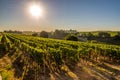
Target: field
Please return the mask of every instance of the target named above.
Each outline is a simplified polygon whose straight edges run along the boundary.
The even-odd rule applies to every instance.
[[[95,43],[84,42],[74,41],[59,40],[55,39],[45,38],[35,37],[27,35],[13,34],[9,34],[3,33],[0,37],[0,73],[3,79],[4,80],[120,80],[120,46],[115,45],[111,45]]]

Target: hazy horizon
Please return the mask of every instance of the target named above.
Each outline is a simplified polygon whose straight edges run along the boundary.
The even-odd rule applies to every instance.
[[[120,31],[120,1],[118,0],[68,0],[70,1],[66,0],[0,0],[0,31],[7,30],[11,30],[30,31],[38,31],[38,32],[43,30],[48,31],[53,31],[56,29],[63,29],[67,30],[71,29],[79,31]],[[43,11],[43,15],[37,19],[30,15],[29,12],[29,5],[31,5],[33,3],[39,4],[42,7]]]

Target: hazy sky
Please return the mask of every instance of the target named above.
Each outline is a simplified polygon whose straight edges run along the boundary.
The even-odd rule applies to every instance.
[[[3,30],[10,30],[8,29],[15,30],[26,30],[39,31],[44,30],[48,31],[56,29],[76,29],[79,31],[99,30],[120,30],[120,0],[0,0],[0,31]],[[29,9],[28,5],[29,5],[34,2],[38,3],[42,6],[44,13],[42,17],[38,19],[32,17],[29,13]]]

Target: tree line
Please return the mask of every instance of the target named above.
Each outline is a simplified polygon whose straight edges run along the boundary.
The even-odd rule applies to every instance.
[[[112,32],[104,31],[99,31],[95,32],[98,34],[96,34],[93,32],[79,32],[76,30],[71,30],[73,29],[67,30],[60,30],[56,29],[55,31],[47,32],[48,31],[34,32],[30,31],[26,32],[26,33],[31,33],[30,35],[35,36],[39,36],[45,38],[50,38],[59,39],[63,39],[75,41],[82,41],[78,39],[81,38],[85,39],[83,38],[88,39],[86,41],[102,42],[106,43],[119,44],[120,42],[120,32],[119,31],[115,33],[117,34],[113,36],[112,35],[111,36]],[[7,30],[9,31],[5,30],[4,32],[6,33],[10,33],[23,34],[25,33],[24,31],[17,31]]]

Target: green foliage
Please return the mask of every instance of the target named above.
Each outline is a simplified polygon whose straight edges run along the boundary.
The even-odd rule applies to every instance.
[[[38,34],[37,33],[33,33],[32,36],[38,36]]]
[[[12,69],[12,65],[9,64],[5,66],[6,70],[11,70]]]
[[[1,47],[2,51],[7,51],[12,48],[11,42],[10,41],[5,34],[4,34],[1,39]]]
[[[2,80],[9,80],[9,78],[10,74],[7,72],[2,72],[1,77],[2,75]]]
[[[103,44],[99,44],[93,43],[96,41],[90,42],[92,43],[82,42],[78,42],[76,36],[72,35],[68,35],[67,38],[67,40],[74,40],[72,41],[61,40],[53,39],[48,39],[37,37],[21,35],[10,34],[7,34],[2,38],[6,38],[2,40],[6,44],[4,45],[6,48],[6,45],[8,49],[12,49],[8,46],[11,45],[12,45],[12,47],[15,52],[19,52],[20,49],[22,56],[22,61],[26,64],[30,64],[28,63],[30,62],[25,60],[30,60],[36,64],[35,66],[38,65],[41,67],[44,65],[49,68],[51,69],[60,67],[62,65],[67,63],[68,62],[79,62],[81,58],[82,59],[84,60],[89,59],[97,60],[97,57],[101,56],[104,57],[108,57],[106,58],[115,62],[120,62],[120,46],[110,45]],[[9,70],[12,67],[10,66],[5,67]]]
[[[77,41],[78,41],[78,38],[74,35],[69,34],[69,36],[68,34],[65,38],[65,40]]]
[[[118,34],[114,36],[114,40],[119,40],[120,42],[120,33],[118,33]]]
[[[98,37],[110,37],[110,34],[107,32],[99,32],[98,35]]]
[[[48,32],[44,31],[43,30],[40,34],[40,37],[47,38],[48,38]]]

